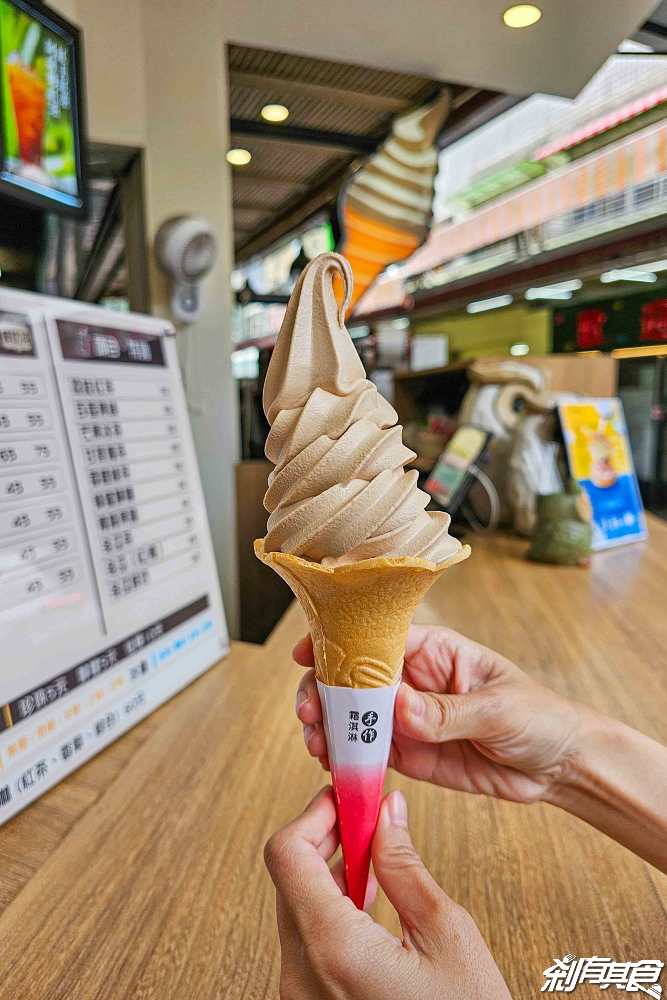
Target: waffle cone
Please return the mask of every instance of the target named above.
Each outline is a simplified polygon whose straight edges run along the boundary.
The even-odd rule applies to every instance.
[[[331,567],[280,552],[265,553],[263,539],[254,542],[256,556],[273,569],[288,583],[304,609],[313,641],[317,679],[330,686],[358,688],[374,688],[395,685],[401,676],[407,633],[415,609],[431,585],[451,566],[466,559],[470,553],[470,547],[466,545],[448,560],[437,564],[418,558],[405,557],[397,558],[382,557]]]

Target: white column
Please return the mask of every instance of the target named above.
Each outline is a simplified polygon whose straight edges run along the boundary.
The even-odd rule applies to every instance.
[[[225,50],[220,0],[197,0],[193,4],[177,0],[141,0],[142,8],[146,102],[146,190],[149,240],[166,217],[184,213],[200,214],[214,226],[220,247],[218,262],[204,284],[204,311],[201,320],[179,332],[179,349],[184,371],[191,418],[226,609],[232,634],[238,631],[234,466],[238,456],[238,411],[236,385],[231,376],[231,295],[229,277],[232,260],[231,180],[225,157],[228,146],[228,111]],[[167,315],[168,292],[164,278],[152,268],[153,312]],[[123,86],[123,67],[118,65],[118,84]]]
[[[233,634],[237,628],[236,513],[233,467],[238,457],[238,410],[236,385],[231,376],[231,297],[229,274],[232,263],[232,217],[230,172],[225,157],[229,141],[226,63],[220,0],[199,0],[189,4],[179,0],[142,0],[146,105],[146,187],[149,240],[167,217],[184,213],[202,215],[215,229],[221,251],[215,268],[204,283],[204,311],[201,319],[179,333],[179,348],[184,369],[190,413],[227,614]],[[154,312],[167,313],[168,293],[165,280],[153,267],[151,276]]]
[[[172,215],[192,213],[205,217],[215,228],[220,249],[218,262],[204,284],[205,311],[198,322],[179,331],[179,351],[185,375],[191,420],[228,619],[233,636],[238,630],[234,468],[238,455],[238,410],[236,386],[231,377],[231,297],[229,279],[232,257],[231,179],[225,157],[228,146],[228,111],[222,0],[55,0],[57,7],[84,29],[90,136],[93,140],[144,147],[146,199],[149,244],[162,221]],[[152,312],[168,316],[168,291],[165,279],[151,266]]]

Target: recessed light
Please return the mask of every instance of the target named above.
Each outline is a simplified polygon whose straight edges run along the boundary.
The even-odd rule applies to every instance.
[[[655,273],[647,270],[627,268],[628,269],[613,269],[600,275],[600,283],[610,283],[618,281],[632,281],[646,283],[653,283],[657,281],[657,277]]]
[[[226,158],[229,163],[236,166],[242,166],[246,165],[251,161],[252,157],[251,153],[247,150],[242,148],[235,148],[229,150],[226,155]]]
[[[528,354],[530,349],[528,344],[522,343],[515,343],[509,348],[511,356],[524,356]]]
[[[525,300],[548,299],[568,299],[572,297],[573,291],[579,290],[583,284],[580,279],[573,279],[556,283],[551,285],[528,288],[524,294]]]
[[[542,11],[538,7],[532,4],[520,4],[509,7],[503,14],[503,19],[506,25],[515,28],[519,28],[526,27],[535,23],[542,17]]]
[[[513,297],[511,293],[491,298],[476,301],[469,303],[466,307],[467,312],[471,314],[477,313],[502,307],[509,305],[513,302]]]
[[[261,110],[261,115],[264,120],[273,123],[279,123],[285,121],[290,113],[288,108],[280,104],[267,104]]]

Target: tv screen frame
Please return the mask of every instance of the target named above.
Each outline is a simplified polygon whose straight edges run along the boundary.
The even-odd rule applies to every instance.
[[[0,71],[0,198],[6,197],[32,207],[82,221],[87,220],[89,207],[86,162],[87,137],[82,32],[73,24],[39,0],[4,0],[41,24],[50,31],[62,37],[67,44],[72,72],[70,82],[70,92],[74,138],[74,153],[77,187],[76,202],[73,196],[29,181],[22,182],[5,170],[5,129],[3,117],[4,100],[3,89],[4,74]]]

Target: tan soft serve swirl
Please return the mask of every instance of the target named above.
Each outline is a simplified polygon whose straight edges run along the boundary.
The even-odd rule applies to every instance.
[[[342,320],[352,292],[351,270],[344,258],[332,252],[317,257],[303,270],[292,295],[267,373],[263,401],[270,428],[265,454],[275,465],[263,503],[270,514],[263,550],[289,553],[329,565],[345,563],[381,556],[413,556],[440,563],[458,552],[462,545],[448,534],[449,514],[424,511],[430,497],[417,488],[417,471],[404,472],[403,465],[416,456],[403,445],[396,412],[369,380]],[[339,310],[332,284],[336,275],[343,279],[344,298]]]

